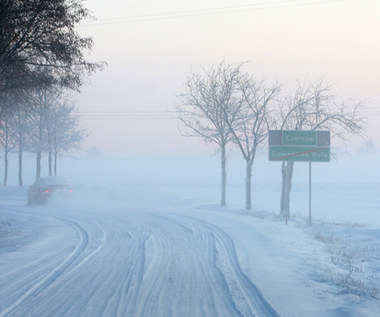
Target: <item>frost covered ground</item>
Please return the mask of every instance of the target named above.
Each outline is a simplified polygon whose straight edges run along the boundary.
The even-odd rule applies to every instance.
[[[113,185],[99,178],[98,185],[79,183],[75,186],[76,197],[71,201],[55,201],[43,207],[26,207],[26,188],[11,187],[0,189],[0,316],[303,316],[377,316],[380,309],[380,183],[321,183],[313,185],[313,226],[307,226],[307,185],[295,182],[292,198],[293,213],[288,225],[277,214],[279,194],[279,183],[256,183],[253,190],[254,210],[246,211],[242,208],[244,188],[240,185],[230,185],[228,189],[228,208],[218,206],[219,186],[210,184],[149,184],[149,180]]]

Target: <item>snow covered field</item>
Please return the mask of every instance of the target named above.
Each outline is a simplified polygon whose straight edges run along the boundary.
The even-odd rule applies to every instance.
[[[187,183],[154,182],[150,179],[142,179],[139,185],[127,181],[114,185],[101,177],[96,186],[94,180],[88,184],[75,180],[75,198],[71,201],[54,201],[45,206],[26,207],[26,188],[11,187],[0,189],[0,316],[242,316],[377,316],[380,309],[380,182],[320,183],[313,185],[313,226],[307,226],[308,186],[296,180],[292,197],[293,214],[288,225],[277,215],[279,200],[279,183],[256,182],[253,190],[254,210],[248,211],[243,210],[244,188],[238,184],[228,186],[228,208],[219,207],[219,186],[204,182],[196,185]]]

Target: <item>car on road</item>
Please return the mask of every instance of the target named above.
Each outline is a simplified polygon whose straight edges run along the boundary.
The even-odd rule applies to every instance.
[[[29,188],[27,195],[27,201],[28,205],[42,204],[46,202],[53,197],[61,197],[65,198],[67,196],[72,194],[73,190],[69,183],[62,177],[42,177],[37,179],[35,183]]]

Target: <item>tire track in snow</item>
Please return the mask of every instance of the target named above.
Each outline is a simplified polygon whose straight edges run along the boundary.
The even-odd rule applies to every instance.
[[[130,306],[125,314],[121,314],[118,316],[158,316],[195,316],[199,317],[206,316],[214,317],[219,316],[240,316],[233,306],[224,288],[220,288],[219,282],[223,280],[215,265],[215,260],[213,242],[209,234],[201,230],[194,230],[189,226],[176,220],[159,215],[149,215],[149,219],[144,219],[145,225],[150,228],[151,234],[146,243],[146,260],[143,278],[137,294],[137,301],[128,302]]]
[[[128,253],[125,255],[128,259],[128,267],[119,276],[119,282],[114,291],[112,296],[106,300],[107,304],[105,308],[102,312],[102,316],[136,316],[132,303],[136,303],[139,299],[138,297],[140,288],[144,274],[145,260],[145,248],[146,242],[149,238],[151,231],[142,229],[139,235],[135,235],[135,239],[129,244]]]
[[[79,241],[70,255],[56,268],[35,284],[12,304],[0,313],[0,317],[4,317],[17,312],[18,308],[26,303],[31,298],[36,296],[47,288],[60,276],[64,273],[79,256],[81,254],[88,244],[89,238],[88,232],[81,226],[77,223],[73,221],[64,221],[67,223],[78,233],[79,237]]]
[[[47,304],[36,301],[32,304],[42,307],[48,305],[48,309],[44,308],[43,313],[37,308],[31,308],[40,313],[38,316],[139,316],[130,312],[134,303],[138,302],[139,288],[142,278],[145,258],[144,245],[146,240],[149,235],[149,231],[137,221],[130,222],[130,218],[111,215],[108,212],[102,220],[102,229],[106,231],[107,236],[106,245],[93,256],[70,271],[70,274],[65,274],[48,290],[49,302],[43,299]],[[94,222],[89,218],[90,234],[90,241],[98,230],[92,230]],[[58,294],[69,294],[65,299]],[[98,214],[95,219],[99,221]]]
[[[66,270],[65,274],[71,274],[74,270],[78,270],[79,269],[86,263],[96,256],[105,246],[107,243],[107,236],[106,232],[103,227],[97,226],[101,232],[102,237],[100,238],[101,242],[96,245],[95,249],[91,251],[82,258],[80,258],[80,254],[79,253],[75,260],[77,262],[73,263],[72,263],[71,267]],[[89,239],[90,238],[88,238],[87,245],[88,247],[89,245]],[[89,237],[89,233],[87,231],[87,238],[88,236]],[[84,254],[84,252],[80,252],[83,254]]]
[[[234,244],[230,237],[221,229],[209,223],[190,217],[165,215],[167,216],[158,216],[148,243],[150,246],[151,266],[147,265],[147,269],[143,281],[149,281],[149,289],[140,296],[140,303],[136,304],[139,308],[137,316],[241,316],[254,316],[279,317],[276,312],[265,299],[255,285],[251,283],[241,270],[237,258]],[[166,305],[170,307],[165,311],[162,307]]]
[[[214,237],[216,241],[217,263],[218,268],[220,269],[226,281],[232,298],[236,306],[243,316],[264,316],[279,317],[276,312],[265,299],[259,290],[242,272],[238,262],[234,245],[230,237],[224,232],[213,226]]]
[[[239,265],[233,241],[228,234],[218,227],[200,219],[179,214],[149,213],[145,211],[122,214],[115,211],[95,214],[82,214],[74,212],[68,215],[72,220],[57,219],[71,226],[78,233],[79,239],[74,249],[57,268],[42,279],[5,310],[0,316],[19,315],[30,311],[39,316],[137,316],[141,317],[194,316],[200,317],[235,316],[260,316],[277,317],[278,315],[265,300],[260,292],[243,273]],[[80,223],[86,226],[87,231]]]

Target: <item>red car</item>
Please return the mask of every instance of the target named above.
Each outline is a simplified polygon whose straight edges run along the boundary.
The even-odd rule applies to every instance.
[[[70,195],[73,191],[71,186],[67,182],[64,178],[60,177],[42,177],[37,179],[35,183],[29,188],[27,195],[27,199],[28,205],[39,204],[45,203],[49,199],[54,196],[61,196]]]

